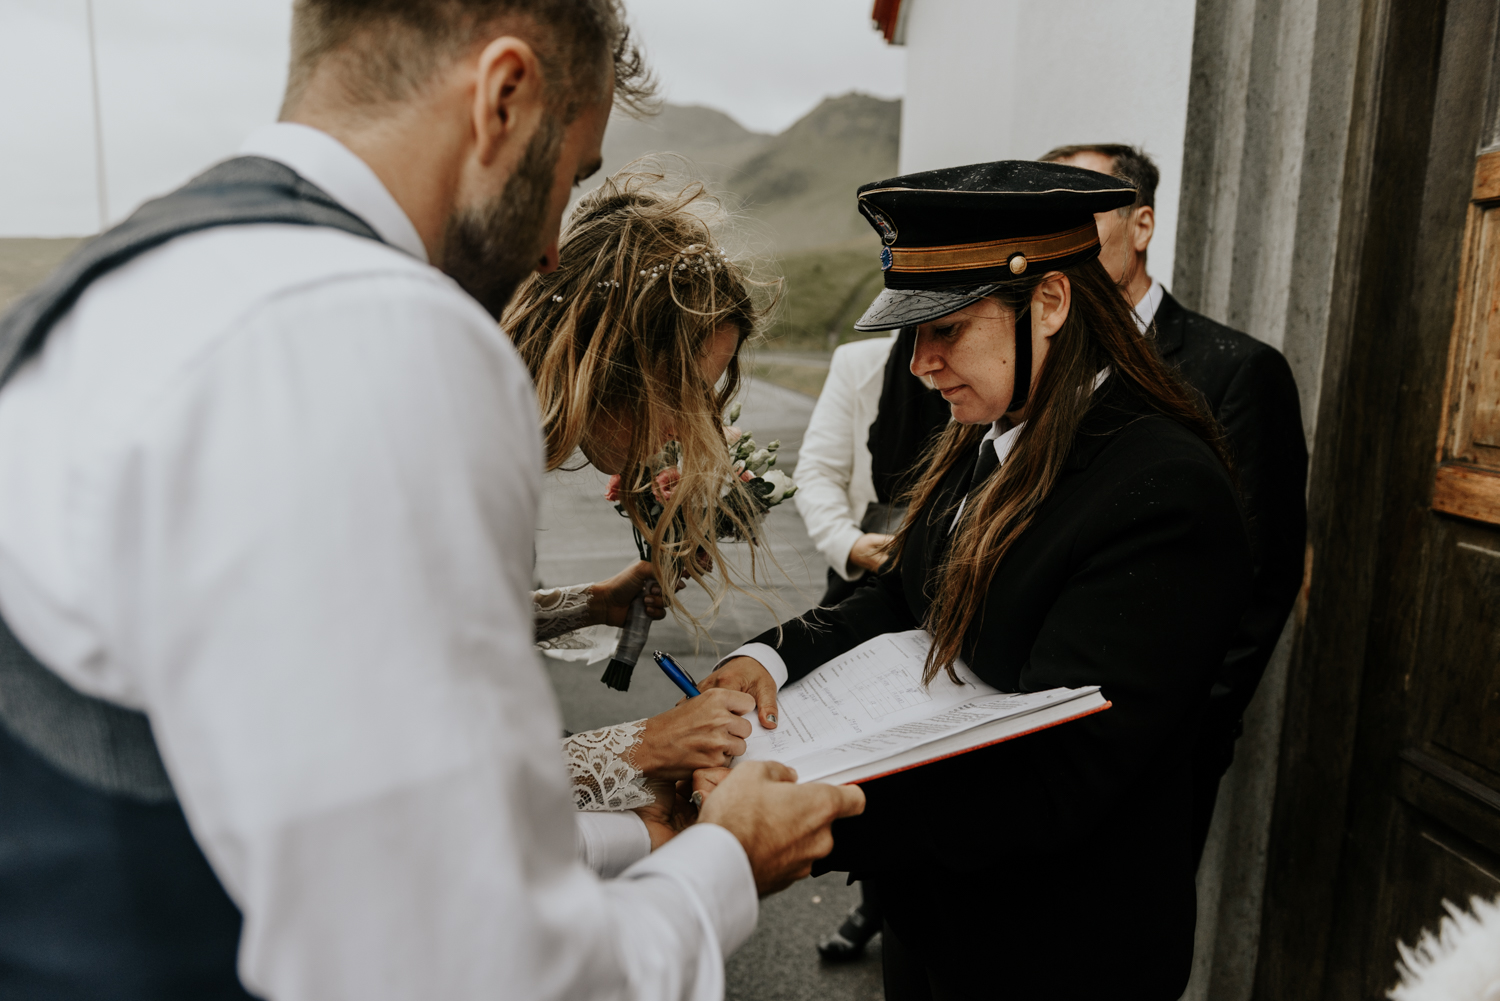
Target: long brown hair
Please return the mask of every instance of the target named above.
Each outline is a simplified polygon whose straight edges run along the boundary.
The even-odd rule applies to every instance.
[[[956,681],[953,664],[960,655],[965,633],[982,611],[989,585],[1008,550],[1031,524],[1037,510],[1054,487],[1091,400],[1094,379],[1105,366],[1136,389],[1149,406],[1193,431],[1231,468],[1221,429],[1202,407],[1194,394],[1164,365],[1151,343],[1139,334],[1133,316],[1120,291],[1096,259],[1064,271],[1071,285],[1071,310],[1052,340],[1026,412],[1026,423],[1001,470],[969,501],[927,588],[933,597],[924,625],[934,638],[923,677],[928,683],[943,669]],[[929,448],[926,467],[907,495],[908,514],[891,547],[899,561],[916,518],[935,500],[940,483],[957,462],[973,462],[987,426],[950,423]],[[1018,317],[1030,307],[1032,293],[1048,274],[999,289],[993,297]],[[940,512],[932,523],[945,523]]]
[[[722,415],[741,387],[738,350],[717,386],[706,382],[701,360],[714,333],[728,323],[738,331],[741,347],[756,331],[762,312],[751,292],[760,285],[715,241],[708,221],[722,210],[703,186],[695,182],[674,189],[662,173],[626,169],[580,200],[560,237],[558,270],[526,280],[501,321],[530,369],[539,401],[548,471],[565,464],[593,429],[620,421],[633,429],[622,473],[622,505],[651,547],[651,559],[665,595],[672,596],[678,573],[685,572],[705,587],[717,607],[721,594],[698,562],[700,552],[729,574],[717,544],[721,492],[746,488],[731,474]],[[653,485],[648,472],[656,455],[653,444],[670,438],[678,443],[680,476],[653,531],[640,510]],[[663,532],[680,511],[684,532],[670,539]],[[736,524],[742,535],[754,544],[753,526]]]

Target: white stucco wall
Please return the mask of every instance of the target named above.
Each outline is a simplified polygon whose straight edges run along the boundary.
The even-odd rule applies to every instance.
[[[1061,144],[1117,141],[1142,146],[1158,164],[1162,174],[1157,193],[1157,228],[1148,259],[1149,272],[1169,283],[1172,274],[1193,34],[1195,0],[1047,0],[1043,3],[1014,0],[905,0],[907,59],[900,156],[901,172],[1000,159],[1031,159]]]

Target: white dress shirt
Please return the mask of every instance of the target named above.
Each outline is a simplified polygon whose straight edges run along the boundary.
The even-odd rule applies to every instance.
[[[1164,286],[1157,279],[1153,278],[1147,291],[1140,301],[1134,305],[1133,310],[1134,318],[1141,333],[1145,333],[1149,327],[1166,293]]]
[[[846,580],[856,580],[866,572],[862,568],[849,566],[850,550],[863,533],[859,525],[869,503],[877,499],[873,483],[868,439],[870,427],[877,414],[885,367],[897,335],[890,336],[857,341],[838,347],[832,356],[828,376],[813,411],[803,439],[794,476],[799,488],[793,498],[811,539],[836,573]]]
[[[145,710],[194,834],[244,918],[238,968],[247,988],[271,1001],[355,998],[720,998],[724,956],[749,936],[757,916],[756,888],[742,847],[724,828],[700,824],[642,860],[640,822],[616,816],[586,830],[576,822],[559,747],[560,715],[532,644],[531,560],[543,458],[534,397],[523,363],[488,314],[426,261],[416,231],[372,170],[332,138],[303,126],[277,125],[258,133],[244,150],[286,163],[371,224],[391,246],[328,229],[279,225],[222,228],[181,237],[106,275],[90,288],[0,396],[0,609],[32,653],[81,691]],[[579,846],[622,877],[603,882],[576,859]]]

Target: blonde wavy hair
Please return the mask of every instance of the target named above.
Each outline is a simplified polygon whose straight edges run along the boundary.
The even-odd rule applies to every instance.
[[[581,199],[564,226],[556,272],[532,276],[519,288],[501,321],[530,369],[538,397],[548,471],[562,467],[596,428],[624,425],[632,430],[622,474],[622,505],[651,549],[651,560],[664,595],[672,596],[680,573],[703,585],[716,611],[726,587],[734,587],[717,542],[727,516],[736,534],[751,543],[750,578],[755,579],[755,528],[731,509],[754,510],[749,493],[731,471],[722,414],[741,388],[740,348],[755,335],[766,310],[757,304],[776,283],[757,281],[714,240],[709,221],[722,216],[722,208],[700,182],[673,187],[664,173],[626,168]],[[651,469],[662,462],[660,451],[667,440],[677,441],[681,473],[653,530],[640,510],[652,490]],[[740,338],[723,378],[711,385],[700,368],[711,338],[728,323]],[[727,489],[746,495],[733,505],[721,503]],[[682,532],[665,532],[679,513]],[[705,566],[721,568],[717,584]]]

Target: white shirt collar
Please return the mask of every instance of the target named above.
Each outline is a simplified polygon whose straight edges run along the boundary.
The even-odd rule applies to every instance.
[[[1004,431],[1000,431],[1000,422],[996,421],[981,441],[981,451],[986,443],[992,443],[999,462],[1003,466],[1014,447],[1020,432],[1024,427],[1026,422],[1018,423]]]
[[[238,153],[275,160],[289,167],[369,224],[386,242],[425,263],[429,262],[425,246],[412,222],[369,165],[335,138],[320,130],[298,123],[279,122],[256,129],[242,144]]]
[[[1000,430],[1000,422],[996,420],[981,441],[981,449],[986,442],[992,442],[1000,464],[1002,467],[1016,444],[1019,433],[1027,422],[1021,422],[1004,431]],[[1110,375],[1112,370],[1111,366],[1106,366],[1096,374],[1091,391],[1096,391]],[[1149,292],[1147,298],[1151,298]]]
[[[981,440],[980,449],[985,448],[987,443],[992,443],[1000,466],[1004,465],[1015,446],[1021,431],[1027,422],[1019,422],[1003,432],[1000,428],[1000,421],[996,421]],[[1096,374],[1091,391],[1097,391],[1113,371],[1109,365]],[[966,497],[961,500],[950,527],[950,532],[956,527],[962,515],[966,501]]]
[[[1141,333],[1145,333],[1149,327],[1165,295],[1165,288],[1157,279],[1153,278],[1148,291],[1134,307],[1135,320]]]

